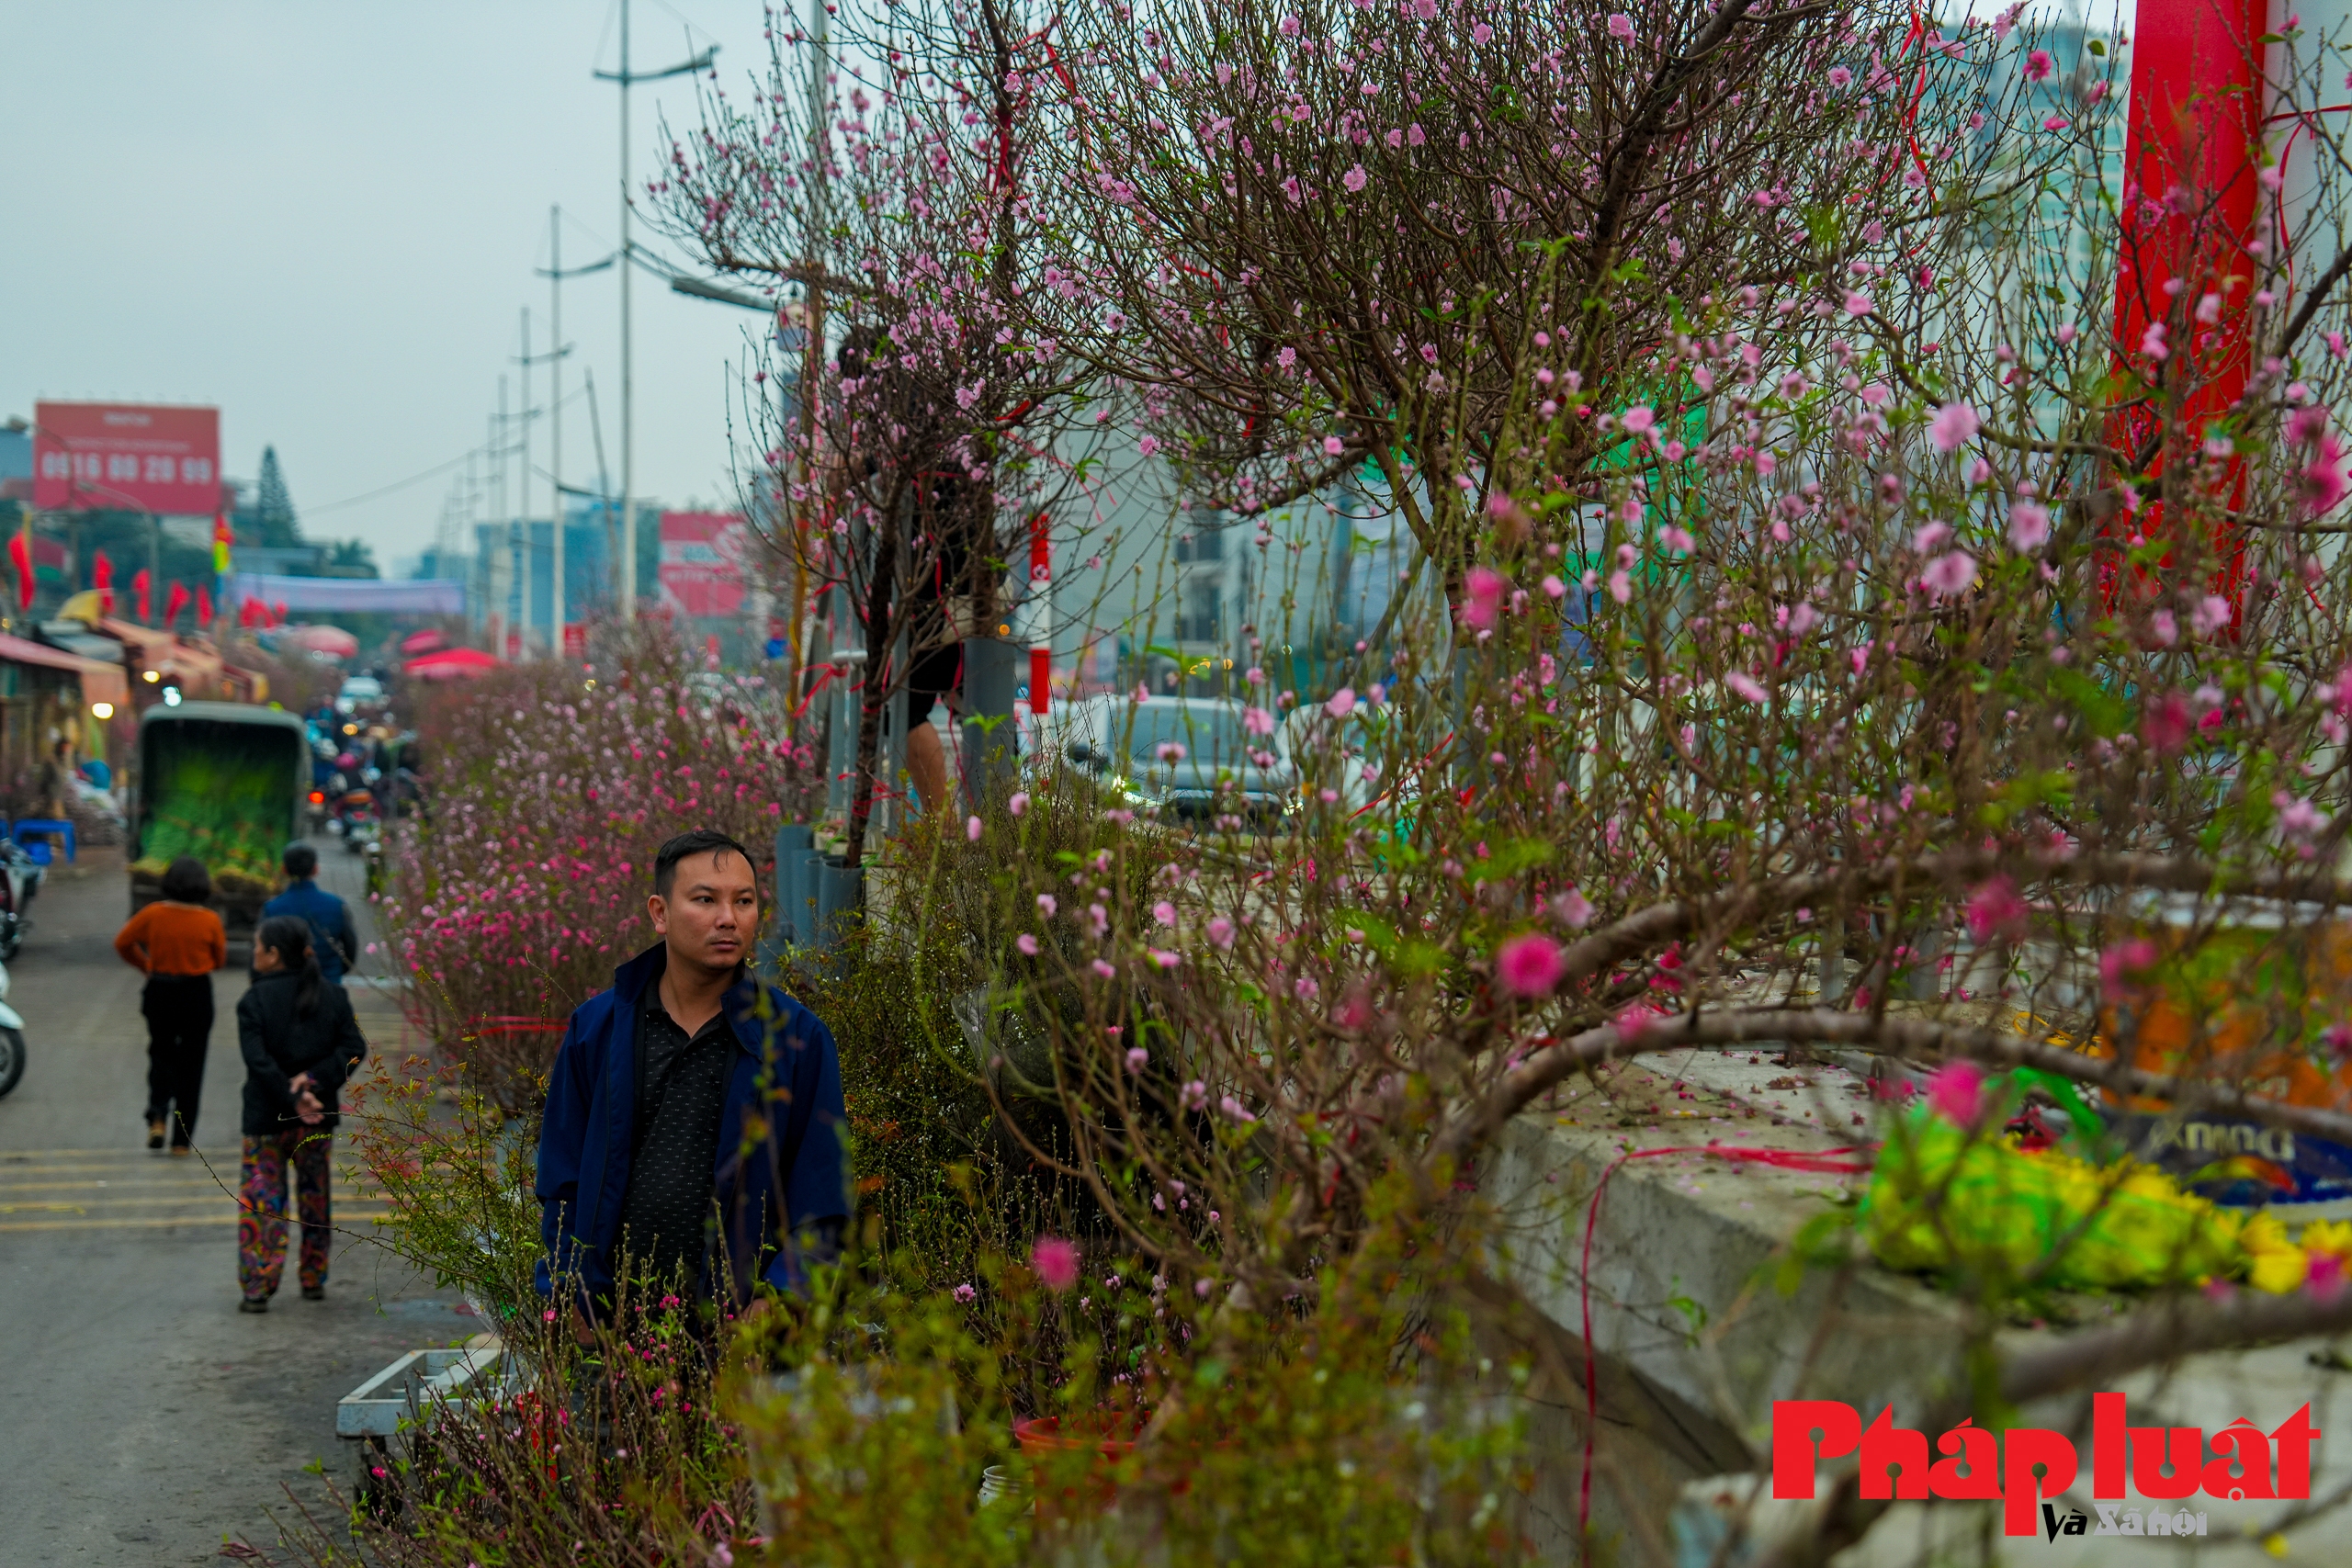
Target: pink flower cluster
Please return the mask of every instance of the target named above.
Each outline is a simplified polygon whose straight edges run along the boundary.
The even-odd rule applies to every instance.
[[[552,1053],[554,1035],[516,1024],[560,1018],[609,982],[611,968],[649,941],[645,907],[652,852],[674,833],[707,826],[732,835],[767,863],[775,825],[786,813],[800,817],[819,783],[808,757],[786,739],[775,694],[741,677],[695,682],[673,649],[632,656],[618,670],[528,666],[500,674],[427,719],[434,814],[402,846],[382,908],[394,953],[414,976],[418,1020],[438,1046],[464,1062],[512,1066]]]

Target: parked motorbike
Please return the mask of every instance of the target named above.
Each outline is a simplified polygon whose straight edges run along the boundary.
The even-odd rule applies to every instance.
[[[28,911],[45,877],[45,869],[26,849],[11,840],[0,840],[0,964],[16,958],[31,926]]]
[[[27,1058],[22,1018],[6,1000],[12,985],[5,964],[0,964],[0,1098],[4,1098],[17,1087],[24,1073]]]

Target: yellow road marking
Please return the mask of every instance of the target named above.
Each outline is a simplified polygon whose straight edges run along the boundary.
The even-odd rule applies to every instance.
[[[174,1188],[193,1190],[220,1191],[233,1189],[233,1183],[228,1184],[199,1177],[195,1179],[102,1179],[19,1183],[0,1181],[0,1194],[87,1190],[100,1189],[110,1190],[153,1190]]]
[[[94,1208],[134,1208],[228,1202],[242,1209],[242,1199],[233,1194],[216,1193],[176,1197],[150,1195],[112,1198],[64,1199],[43,1201],[0,1202],[0,1214],[25,1213],[82,1213]],[[336,1195],[361,1203],[379,1201],[381,1195],[368,1193]]]
[[[188,1176],[207,1170],[238,1170],[243,1164],[243,1156],[215,1155],[208,1159],[131,1159],[128,1156],[102,1161],[85,1161],[69,1166],[20,1166],[0,1158],[0,1176],[106,1176],[109,1169],[149,1176]],[[356,1170],[358,1166],[336,1166],[336,1170]]]
[[[232,1213],[164,1217],[83,1218],[49,1221],[0,1221],[0,1233],[53,1231],[103,1228],[153,1228],[184,1225],[215,1224],[235,1221],[242,1216]],[[352,1214],[337,1213],[332,1222],[335,1226],[362,1222],[380,1222],[391,1217],[389,1212]]]
[[[0,1178],[49,1177],[72,1177],[165,1179],[207,1179],[210,1174],[232,1176],[242,1169],[241,1160],[236,1156],[209,1163],[183,1162],[143,1164],[96,1164],[52,1166],[12,1166],[0,1162]],[[333,1167],[338,1176],[359,1168],[338,1165]]]
[[[115,1158],[161,1166],[175,1157],[186,1159],[194,1156],[171,1156],[164,1151],[145,1149],[143,1141],[95,1147],[43,1150],[0,1148],[0,1167],[28,1159],[85,1159]],[[195,1145],[196,1155],[214,1158],[236,1158],[241,1152],[241,1145]]]

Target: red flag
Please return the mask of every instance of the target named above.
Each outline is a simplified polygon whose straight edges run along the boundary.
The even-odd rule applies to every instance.
[[[242,627],[252,628],[258,624],[260,614],[260,606],[258,601],[249,596],[243,601],[239,614],[239,624]]]
[[[186,585],[178,581],[173,581],[166,597],[164,623],[167,626],[175,622],[189,602],[188,591]]]
[[[17,576],[17,596],[20,611],[28,611],[33,604],[35,582],[27,533],[20,529],[10,537],[9,557]]]
[[[102,615],[112,615],[115,606],[115,598],[112,587],[113,578],[113,564],[102,549],[94,553],[92,586],[99,596],[100,612]]]
[[[282,626],[286,620],[287,607],[283,602],[276,602],[269,606],[270,621],[271,626]]]
[[[132,582],[133,601],[136,607],[136,619],[142,624],[152,621],[151,578],[148,569],[141,568],[134,575]]]
[[[196,588],[197,621],[198,626],[209,627],[214,620],[214,609],[209,592],[200,585]]]

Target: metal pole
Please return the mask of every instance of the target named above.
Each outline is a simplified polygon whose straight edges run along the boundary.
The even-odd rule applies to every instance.
[[[560,207],[550,207],[551,329],[549,412],[550,418],[551,530],[551,637],[555,657],[563,658],[566,620],[564,504],[561,484],[561,430],[560,359],[564,351],[560,329]]]
[[[466,458],[464,518],[465,551],[469,565],[468,576],[470,581],[476,575],[481,552],[478,526],[474,514],[478,495],[475,454],[469,452]],[[487,586],[484,582],[480,591],[481,598],[469,605],[469,625],[476,625],[476,615],[488,614]]]
[[[498,401],[492,427],[492,523],[503,539],[513,517],[506,500],[506,472],[508,461],[508,378],[502,374],[498,379]],[[511,602],[513,561],[510,551],[505,558],[509,581],[499,599],[502,620],[496,656],[504,659],[516,628]]]
[[[622,522],[621,602],[617,612],[624,622],[634,621],[638,596],[636,501],[633,479],[633,369],[630,307],[632,259],[630,230],[631,200],[628,182],[629,0],[620,0],[619,39],[620,59],[620,207],[618,259],[622,363],[620,405]]]
[[[516,512],[518,525],[526,539],[529,514],[528,492],[531,466],[532,408],[530,385],[531,336],[528,307],[521,310],[521,398],[519,417],[521,421],[520,459]],[[531,556],[526,555],[517,562],[520,573],[520,628],[527,656],[534,595],[530,577]]]

